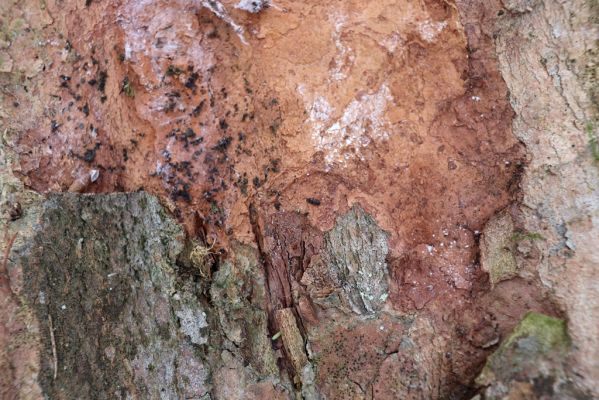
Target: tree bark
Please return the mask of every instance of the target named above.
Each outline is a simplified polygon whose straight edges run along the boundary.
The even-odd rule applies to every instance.
[[[2,255],[0,274],[0,388],[1,398],[248,399],[578,399],[599,397],[598,211],[599,207],[597,46],[599,9],[595,1],[516,0],[269,1],[51,0],[46,2],[9,0],[0,5],[2,32],[0,38]]]

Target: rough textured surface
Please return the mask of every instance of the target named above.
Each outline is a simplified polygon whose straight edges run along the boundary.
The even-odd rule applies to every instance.
[[[473,383],[491,353],[529,310],[564,319],[573,344],[560,371],[575,391],[599,396],[598,353],[597,222],[599,173],[593,152],[598,118],[597,51],[597,5],[595,1],[519,0],[427,0],[246,2],[191,0],[7,0],[0,3],[0,109],[3,246],[7,255],[1,282],[0,364],[11,372],[0,378],[2,396],[31,398],[75,396],[86,391],[122,389],[158,393],[164,384],[166,396],[209,396],[214,399],[279,398],[427,398],[468,399],[481,389]],[[93,197],[51,197],[46,204],[38,193],[146,191],[156,196],[183,228],[166,216],[149,224],[117,225],[140,209]],[[103,371],[109,356],[126,371],[94,375],[88,387],[58,372],[54,381],[51,324],[55,345],[74,342],[91,356],[58,364]],[[52,286],[52,298],[84,298],[72,306],[85,324],[59,309],[41,310],[24,285]],[[102,325],[123,326],[123,332],[159,334],[137,344],[130,358],[127,336],[106,354],[99,329]],[[168,225],[156,261],[146,259],[149,250],[138,242],[122,248],[126,238]],[[302,370],[280,336],[276,316],[284,309],[297,355],[303,346],[308,363]],[[116,289],[134,288],[110,304],[108,269],[128,270],[142,264],[144,273],[124,275]],[[69,219],[84,213],[99,224],[97,232],[79,220],[73,227],[40,220],[42,208]],[[68,265],[40,271],[36,279],[22,280],[26,265],[45,265],[46,253]],[[506,273],[488,265],[489,248],[506,257],[505,246],[513,250]],[[507,229],[494,238],[488,231],[508,213],[514,232],[507,246]],[[42,238],[61,227],[73,246],[67,247]],[[85,246],[87,235],[98,240],[98,258]],[[162,305],[151,310],[133,301],[145,297]],[[164,213],[156,204],[143,218]],[[78,253],[90,258],[90,269],[80,263]],[[117,317],[109,313],[113,304],[123,306]],[[145,194],[120,195],[125,203]],[[56,359],[74,354],[62,348]],[[65,200],[64,215],[55,205]]]
[[[386,259],[388,251],[388,235],[378,227],[376,223],[361,207],[357,206],[338,219],[334,228],[326,233],[324,239],[325,246],[318,262],[312,263],[302,278],[302,283],[306,285],[309,291],[314,293],[326,287],[336,291],[331,295],[340,298],[337,304],[360,314],[371,314],[381,309],[388,297],[388,271]]]
[[[329,324],[310,336],[312,353],[311,357],[317,368],[317,383],[323,398],[388,399],[402,398],[409,399],[455,397],[456,393],[452,394],[441,378],[441,371],[439,363],[443,358],[435,347],[445,345],[442,338],[434,336],[434,329],[426,318],[414,319],[383,314],[377,319],[358,320],[338,317],[335,324]]]
[[[565,360],[564,356],[570,345],[570,341],[567,335],[565,322],[561,320],[536,313],[529,313],[524,318],[488,359],[485,366],[476,381],[483,389],[482,398],[487,400],[502,399],[588,399],[589,395],[577,390],[564,371]]]
[[[517,268],[516,260],[512,252],[514,247],[516,237],[514,233],[514,228],[511,216],[507,212],[497,214],[490,219],[485,226],[481,237],[480,248],[481,266],[489,275],[490,282],[493,287],[499,282],[516,276]]]
[[[301,376],[304,368],[309,364],[305,350],[304,340],[299,330],[295,316],[292,309],[288,308],[275,311],[275,318],[285,350],[288,355],[295,374],[294,379],[301,383]]]
[[[150,398],[199,397],[207,393],[208,371],[203,367],[201,355],[192,345],[207,343],[206,316],[192,288],[177,288],[174,270],[175,258],[182,248],[182,231],[162,210],[155,198],[142,193],[129,195],[110,195],[99,197],[68,195],[54,196],[45,203],[39,232],[30,243],[31,251],[24,259],[24,290],[29,306],[35,310],[39,321],[48,322],[41,331],[43,341],[40,382],[45,392],[52,398],[134,396]],[[180,335],[188,337],[189,342],[176,339]],[[107,373],[96,374],[99,369]],[[195,384],[183,385],[185,381]]]
[[[40,368],[39,345],[39,337],[40,323],[35,316],[32,309],[25,305],[21,290],[23,283],[22,269],[18,267],[17,260],[22,248],[27,246],[28,240],[37,229],[43,196],[25,188],[22,183],[10,172],[17,164],[11,152],[6,150],[3,134],[0,140],[0,203],[1,207],[0,224],[3,228],[0,238],[3,258],[0,262],[0,349],[0,368],[3,372],[0,376],[0,398],[15,398],[34,399],[41,398],[42,392],[37,379]]]
[[[41,342],[39,366],[41,391],[51,398],[211,398],[253,398],[249,394],[256,390],[255,398],[262,398],[263,393],[284,393],[284,387],[275,389],[278,373],[268,338],[263,300],[260,283],[253,285],[251,277],[242,275],[254,268],[256,260],[250,251],[239,248],[234,271],[229,264],[220,268],[210,290],[211,298],[206,297],[202,290],[208,282],[202,282],[199,274],[194,277],[177,262],[183,248],[183,231],[159,204],[156,198],[144,193],[103,195],[55,195],[43,203],[39,221],[26,246],[19,249],[19,262],[24,278],[19,289],[21,306],[35,315],[41,329],[30,332]],[[221,393],[224,382],[236,373],[238,395]],[[258,309],[251,315],[247,295]],[[12,360],[17,366],[25,360]],[[242,287],[246,294],[235,291]]]
[[[599,116],[597,69],[599,64],[597,46],[599,9],[595,1],[558,2],[554,1],[539,1],[532,4],[530,12],[504,16],[497,22],[497,50],[502,72],[510,91],[510,100],[515,113],[514,132],[525,144],[530,154],[530,162],[522,181],[522,217],[525,231],[541,233],[546,240],[535,241],[532,248],[523,248],[519,260],[521,269],[538,276],[568,317],[569,334],[577,345],[574,349],[576,360],[572,365],[579,384],[583,382],[599,397],[599,337],[596,333],[599,316],[598,244],[599,238],[599,167],[590,149],[588,126],[596,136]]]
[[[263,272],[255,250],[238,245],[233,248],[237,251],[234,262],[224,262],[214,276],[210,290],[210,298],[218,317],[220,328],[227,340],[240,349],[245,358],[260,379],[264,379],[270,376],[276,376],[278,372],[276,356],[271,346],[268,330],[268,315],[266,311],[266,292]],[[232,349],[227,345],[228,351]]]
[[[28,82],[19,82],[6,108],[15,124],[10,136],[20,155],[22,178],[42,193],[51,190],[104,191],[145,189],[172,200],[188,231],[195,231],[198,211],[209,235],[225,245],[231,240],[253,242],[248,208],[252,202],[263,216],[276,210],[308,212],[309,222],[320,230],[331,230],[338,216],[359,202],[390,235],[389,251],[397,257],[419,245],[433,245],[434,273],[418,286],[434,285],[433,298],[442,292],[459,297],[470,278],[466,269],[474,260],[474,234],[495,211],[511,202],[524,150],[510,132],[511,109],[488,42],[484,53],[468,52],[469,31],[464,30],[453,2],[392,0],[364,5],[360,2],[284,2],[253,15],[222,2],[230,17],[244,29],[245,46],[231,27],[200,1],[130,1],[49,4],[39,13],[65,16],[36,34],[46,36],[50,44],[39,57],[46,70]],[[459,288],[443,283],[450,278],[458,281]],[[64,37],[76,26],[81,34]],[[97,181],[90,182],[93,170],[99,171]],[[320,207],[305,201],[315,197]],[[40,101],[40,110],[29,103]]]

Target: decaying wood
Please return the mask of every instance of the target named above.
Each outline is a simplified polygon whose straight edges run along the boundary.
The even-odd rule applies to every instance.
[[[279,329],[286,353],[290,360],[296,375],[299,377],[303,369],[307,365],[308,361],[305,349],[304,339],[303,339],[297,324],[293,309],[289,308],[279,310],[275,311],[275,318],[278,329]]]

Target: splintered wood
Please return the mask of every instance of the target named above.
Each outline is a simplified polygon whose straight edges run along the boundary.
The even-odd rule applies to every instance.
[[[307,356],[305,352],[304,342],[296,322],[296,319],[291,307],[275,311],[275,317],[282,339],[285,350],[291,362],[295,372],[299,377],[303,368],[308,362]]]

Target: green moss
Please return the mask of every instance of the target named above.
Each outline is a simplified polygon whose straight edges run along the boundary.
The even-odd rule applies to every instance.
[[[180,69],[172,65],[170,65],[167,70],[166,72],[166,76],[173,76],[180,75],[183,71]]]
[[[534,368],[541,360],[557,355],[560,359],[571,343],[567,333],[566,321],[535,312],[529,312],[525,316],[498,348],[488,359],[476,382],[480,386],[486,386],[497,380],[510,380],[515,374]]]
[[[501,345],[498,352],[512,346],[515,342],[521,338],[528,337],[533,338],[541,345],[540,350],[544,353],[560,348],[567,347],[569,340],[567,333],[567,327],[566,322],[560,319],[533,312],[528,312],[521,322],[517,325],[511,334]]]
[[[125,77],[122,84],[122,91],[129,97],[133,97],[135,96],[135,92],[131,82],[128,77]]]
[[[139,205],[142,210],[142,211],[146,211],[148,207],[148,198],[144,196],[141,196],[139,199]]]

